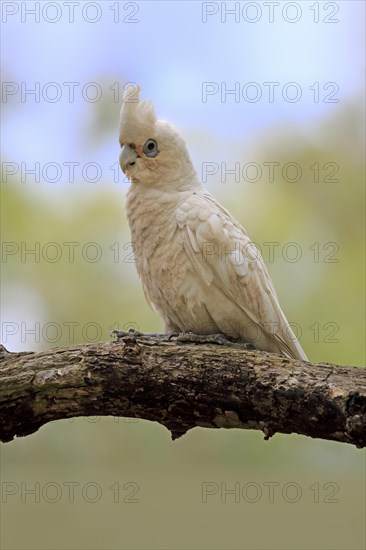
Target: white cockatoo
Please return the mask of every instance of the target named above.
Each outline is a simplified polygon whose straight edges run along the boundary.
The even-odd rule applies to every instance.
[[[139,100],[140,90],[136,84],[125,87],[120,122],[120,166],[131,182],[127,198],[127,213],[136,263],[147,301],[163,318],[167,333],[193,333],[199,335],[222,334],[231,339],[252,344],[255,348],[306,361],[306,356],[282,312],[275,290],[263,261],[240,223],[203,187],[192,164],[184,141],[169,123],[157,119],[152,103]]]

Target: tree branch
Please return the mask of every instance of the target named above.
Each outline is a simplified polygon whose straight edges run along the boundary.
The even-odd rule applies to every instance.
[[[43,352],[10,353],[4,347],[0,346],[0,440],[4,442],[33,433],[50,421],[78,416],[111,415],[146,419],[159,422],[170,430],[174,440],[193,427],[261,429],[267,439],[275,433],[294,433],[353,444],[360,448],[366,446],[366,369],[325,363],[313,364],[258,351],[249,351],[239,344],[199,344],[170,339],[161,335],[147,335],[129,332],[115,342],[72,346]]]

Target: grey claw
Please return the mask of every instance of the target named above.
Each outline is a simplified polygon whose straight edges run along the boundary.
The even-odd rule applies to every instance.
[[[131,328],[127,331],[119,330],[115,329],[110,332],[110,336],[116,336],[117,340],[126,337],[135,338],[144,334],[132,328]]]

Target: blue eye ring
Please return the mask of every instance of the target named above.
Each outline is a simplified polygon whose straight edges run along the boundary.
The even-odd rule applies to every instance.
[[[157,143],[154,139],[148,138],[150,139],[147,139],[143,146],[143,153],[148,157],[152,158],[156,157],[159,153],[159,151]]]

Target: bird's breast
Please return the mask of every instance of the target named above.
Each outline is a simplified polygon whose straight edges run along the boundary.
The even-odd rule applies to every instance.
[[[177,201],[165,196],[160,196],[158,201],[155,194],[130,192],[127,199],[127,214],[129,222],[133,247],[137,270],[142,280],[145,292],[154,304],[160,301],[162,294],[166,295],[167,292],[177,293],[185,273],[184,250],[182,237],[177,224],[176,215]]]
[[[212,320],[207,312],[204,302],[207,290],[207,284],[200,282],[195,271],[186,249],[183,232],[177,219],[177,211],[181,203],[170,202],[167,197],[164,202],[146,197],[129,195],[127,205],[127,211],[135,253],[136,264],[137,270],[141,278],[145,294],[150,303],[164,319],[166,330],[191,330],[212,332]]]

